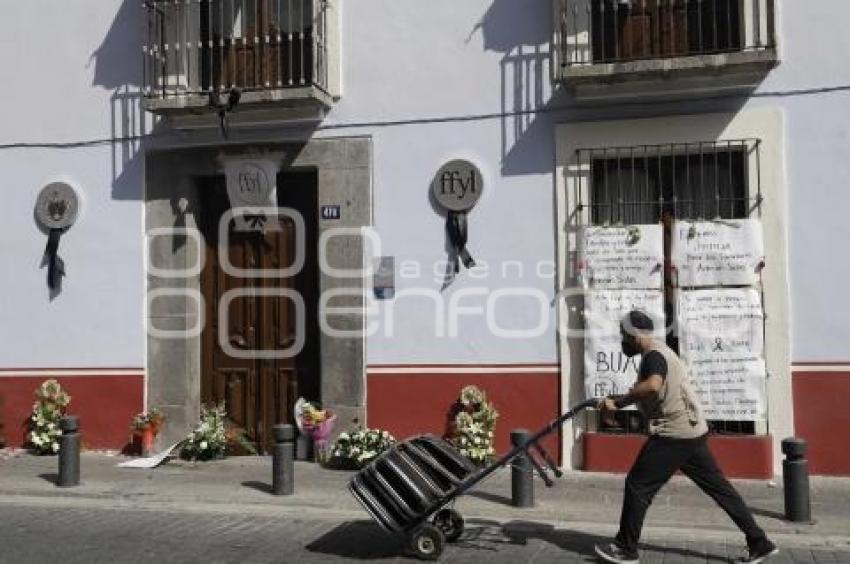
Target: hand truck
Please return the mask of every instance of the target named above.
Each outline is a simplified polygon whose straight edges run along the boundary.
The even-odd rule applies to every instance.
[[[407,535],[412,552],[422,560],[436,560],[442,553],[445,543],[456,541],[463,532],[464,521],[460,513],[451,506],[456,498],[465,493],[500,468],[508,464],[518,455],[524,452],[548,488],[554,484],[547,472],[529,451],[535,449],[556,478],[563,474],[538,441],[558,429],[565,422],[586,408],[596,406],[598,399],[589,399],[577,405],[532,435],[524,444],[518,445],[492,463],[482,468],[476,467],[447,442],[433,435],[420,435],[398,443],[383,453],[352,477],[348,488],[370,515],[388,532]]]

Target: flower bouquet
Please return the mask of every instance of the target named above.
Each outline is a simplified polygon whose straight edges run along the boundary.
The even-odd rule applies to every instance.
[[[62,434],[59,424],[71,399],[55,379],[50,379],[43,382],[35,393],[37,400],[33,406],[33,413],[30,418],[29,425],[28,442],[36,454],[56,454],[59,450],[59,438]]]
[[[390,448],[395,442],[394,437],[388,432],[383,430],[355,427],[351,432],[341,432],[331,449],[330,456],[336,467],[360,469],[383,452]]]
[[[336,423],[337,415],[326,409],[320,409],[315,405],[301,398],[295,403],[295,420],[300,432],[309,436],[315,445],[317,456],[321,462],[327,458],[327,444],[333,432]]]
[[[485,392],[476,386],[471,385],[463,388],[460,395],[452,411],[452,417],[448,439],[457,447],[461,454],[477,465],[483,465],[493,458],[495,451],[493,444],[495,427],[499,415],[493,405],[487,398]]]
[[[182,455],[191,460],[207,460],[223,457],[227,443],[225,428],[226,411],[224,403],[212,407],[202,406],[199,425],[186,437],[182,450]]]

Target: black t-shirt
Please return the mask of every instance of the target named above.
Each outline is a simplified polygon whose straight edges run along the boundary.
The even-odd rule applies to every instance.
[[[639,367],[638,380],[642,381],[653,375],[660,375],[662,379],[666,378],[668,372],[668,368],[666,360],[662,354],[655,349],[643,355]]]

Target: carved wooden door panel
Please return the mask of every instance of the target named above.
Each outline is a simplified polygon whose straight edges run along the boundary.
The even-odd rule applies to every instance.
[[[228,424],[245,437],[258,452],[269,452],[273,440],[271,429],[274,424],[292,422],[292,409],[297,391],[297,377],[294,357],[276,358],[276,352],[287,349],[286,339],[294,339],[295,323],[293,298],[282,294],[293,285],[291,278],[265,278],[247,273],[236,273],[234,269],[253,270],[281,269],[291,264],[294,246],[294,233],[291,223],[282,222],[283,231],[266,233],[230,231],[227,246],[219,250],[218,239],[218,222],[225,210],[229,208],[223,179],[215,179],[203,191],[202,230],[206,244],[206,260],[200,283],[206,304],[206,317],[202,340],[201,402],[207,404],[225,402],[228,415]],[[229,262],[230,268],[225,268],[224,259]]]
[[[259,405],[261,421],[260,441],[269,451],[273,443],[272,426],[277,423],[291,422],[294,404],[297,397],[297,376],[295,360],[300,348],[296,334],[299,330],[303,339],[303,320],[301,329],[297,328],[296,301],[302,299],[294,289],[293,277],[272,277],[262,279],[265,296],[260,302],[260,313],[262,349],[273,353],[272,358],[262,359],[260,366],[261,400]],[[287,268],[293,264],[295,252],[295,233],[293,221],[287,217],[280,217],[280,231],[270,231],[261,236],[260,259],[263,268],[270,271]]]
[[[238,432],[243,432],[249,441],[256,442],[258,438],[257,428],[259,420],[257,410],[261,390],[257,361],[249,354],[259,346],[259,317],[257,307],[258,298],[247,294],[236,298],[233,292],[250,292],[257,288],[257,281],[253,279],[232,277],[222,267],[222,257],[218,256],[217,241],[207,238],[207,262],[202,278],[202,286],[207,308],[204,332],[202,339],[202,403],[207,404],[225,402],[229,423]],[[227,250],[227,258],[233,266],[248,268],[258,263],[254,234],[238,234],[232,233]],[[222,309],[226,310],[226,315],[221,318]]]

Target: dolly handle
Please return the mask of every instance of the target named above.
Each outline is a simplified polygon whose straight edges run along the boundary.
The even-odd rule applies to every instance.
[[[516,446],[507,453],[484,469],[463,482],[459,485],[455,495],[459,495],[467,491],[486,478],[499,468],[507,464],[518,454],[524,450],[527,452],[529,445],[536,442],[541,438],[557,429],[566,421],[573,417],[578,413],[583,410],[597,405],[599,399],[593,398],[584,401],[574,406],[568,411],[556,419],[551,421],[548,425],[530,437],[525,444]],[[529,456],[539,473],[543,469],[535,462],[533,457]],[[545,483],[550,486],[551,480],[543,471]]]
[[[546,450],[537,441],[533,445],[540,454],[546,463],[549,468],[557,478],[561,478],[563,474],[554,461],[550,456]]]
[[[525,452],[528,459],[535,469],[547,487],[552,487],[554,483],[547,473],[530,453],[527,448]]]

